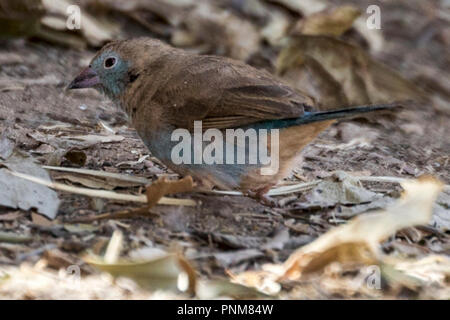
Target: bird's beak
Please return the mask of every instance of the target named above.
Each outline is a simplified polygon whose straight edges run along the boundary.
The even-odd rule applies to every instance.
[[[71,89],[90,88],[95,87],[95,86],[100,84],[100,79],[97,74],[91,67],[87,67],[67,86],[67,89]]]

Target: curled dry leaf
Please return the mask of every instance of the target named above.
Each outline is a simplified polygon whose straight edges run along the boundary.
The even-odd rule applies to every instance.
[[[175,181],[170,181],[163,177],[157,181],[148,186],[146,190],[147,200],[147,204],[149,208],[154,207],[164,195],[180,193],[191,191],[193,188],[193,181],[191,176],[187,176],[182,179]]]
[[[358,216],[346,224],[335,228],[331,230],[313,242],[302,247],[293,253],[283,265],[267,265],[263,267],[264,271],[248,272],[234,276],[234,280],[243,284],[258,286],[262,290],[266,290],[279,281],[296,280],[308,273],[320,271],[327,265],[335,261],[343,263],[347,262],[373,264],[378,262],[382,257],[379,251],[379,243],[397,231],[404,228],[428,223],[431,217],[433,204],[443,187],[442,183],[431,177],[423,177],[417,180],[403,182],[404,193],[398,201],[386,209]]]
[[[292,279],[297,278],[304,272],[316,271],[333,261],[360,261],[364,262],[373,261],[379,258],[378,244],[397,231],[404,228],[428,223],[431,218],[433,205],[443,186],[441,182],[431,177],[424,177],[418,180],[401,183],[405,192],[398,201],[385,210],[381,210],[356,217],[345,225],[336,228],[328,232],[312,243],[305,246],[293,253],[284,265],[285,271],[283,278]]]
[[[406,100],[419,100],[423,98],[421,91],[414,85],[386,66],[373,60],[364,50],[356,46],[337,39],[325,36],[311,36],[303,35],[290,37],[287,46],[283,48],[277,60],[277,73],[288,81],[293,86],[301,89],[315,98],[320,109],[331,109],[351,105],[359,105]]]
[[[326,15],[326,12],[333,12],[333,8],[338,9],[339,7],[334,7],[328,0],[304,0],[300,1],[294,0],[271,0],[281,4],[293,11],[295,11],[303,15],[307,19],[311,16],[313,21],[320,20],[320,16]],[[384,38],[381,30],[375,29],[369,29],[367,26],[367,15],[361,15],[351,22],[353,22],[353,28],[363,37],[364,37],[373,51],[377,52],[383,49],[384,45]],[[340,20],[339,16],[343,13],[349,17],[346,19],[342,20],[343,26],[348,25],[349,19],[353,14],[347,15],[344,9],[341,13],[331,19],[338,21]],[[324,25],[328,24],[328,21],[323,21]],[[338,31],[341,26],[336,25]]]
[[[131,278],[143,288],[155,291],[160,289],[181,292],[194,293],[196,285],[196,274],[190,263],[179,253],[170,253],[154,248],[146,248],[147,250],[134,253],[135,258],[123,259],[119,259],[122,238],[115,233],[112,238],[106,252],[110,255],[114,255],[114,259],[103,257],[92,255],[88,255],[84,257],[84,261],[93,266],[105,272],[110,273],[114,278],[123,277]]]

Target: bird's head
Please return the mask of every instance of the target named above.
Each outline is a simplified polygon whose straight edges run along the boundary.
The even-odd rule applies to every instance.
[[[135,81],[139,76],[149,59],[158,53],[160,48],[164,46],[160,41],[146,38],[117,41],[112,42],[104,46],[95,56],[87,67],[68,85],[67,89],[94,88],[104,93],[111,98],[114,99],[123,94],[129,84]]]

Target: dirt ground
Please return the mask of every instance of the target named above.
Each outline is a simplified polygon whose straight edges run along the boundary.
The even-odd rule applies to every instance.
[[[227,271],[235,273],[259,268],[264,263],[281,263],[297,248],[317,238],[331,228],[344,223],[353,216],[363,211],[363,205],[336,204],[328,207],[308,204],[307,192],[276,197],[281,208],[270,208],[246,197],[191,193],[174,196],[194,199],[198,204],[194,207],[156,205],[148,217],[92,222],[93,229],[72,232],[63,226],[79,218],[136,207],[133,203],[103,200],[58,191],[61,202],[56,221],[50,222],[31,211],[0,207],[0,230],[30,235],[33,239],[25,244],[0,244],[0,264],[12,272],[30,272],[42,258],[46,260],[45,272],[50,273],[71,264],[79,264],[86,274],[97,275],[98,271],[85,264],[80,256],[86,249],[99,251],[117,229],[124,233],[124,253],[146,246],[180,250],[190,260],[201,277],[223,277]],[[429,174],[450,185],[450,153],[449,24],[429,20],[417,10],[402,12],[402,19],[397,18],[393,4],[392,10],[383,23],[386,46],[376,57],[431,94],[431,102],[411,104],[396,116],[386,116],[369,120],[359,119],[339,122],[324,132],[304,150],[302,160],[286,183],[309,181],[330,177],[335,170],[365,175],[411,178]],[[95,54],[95,49],[81,50],[70,49],[40,41],[17,39],[0,41],[0,134],[14,142],[15,147],[30,154],[42,164],[78,167],[65,157],[54,157],[62,150],[77,149],[87,156],[82,168],[127,174],[155,180],[162,176],[177,177],[154,159],[127,122],[125,116],[113,104],[94,90],[67,92],[64,88]],[[411,255],[450,254],[450,235],[448,230],[430,225],[400,232],[383,243],[382,248],[386,253],[400,248]],[[103,123],[125,138],[120,142],[99,143],[89,146],[62,145],[57,139],[66,135],[105,134],[105,128],[99,123]],[[363,183],[367,189],[396,198],[401,190],[400,185],[388,183]],[[44,291],[33,293],[0,288],[0,298],[43,298],[56,297]],[[105,289],[96,297],[145,298],[149,295],[136,289],[108,297]],[[316,289],[314,297],[341,298],[347,296]],[[115,187],[116,192],[140,194],[143,187]],[[50,171],[54,180],[80,186],[64,178],[62,172]],[[102,287],[101,280],[91,280],[90,285]],[[353,1],[364,9],[364,1]],[[275,244],[263,249],[266,243]]]

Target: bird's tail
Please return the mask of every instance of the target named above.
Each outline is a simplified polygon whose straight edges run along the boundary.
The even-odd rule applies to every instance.
[[[320,112],[314,112],[308,113],[303,116],[299,118],[295,119],[296,124],[300,124],[330,120],[344,118],[350,118],[361,114],[373,112],[377,111],[393,109],[401,106],[395,102],[391,104],[381,104],[360,106],[344,109]]]
[[[379,104],[360,106],[344,109],[334,110],[330,111],[316,112],[306,112],[302,117],[296,118],[275,120],[271,120],[270,126],[274,129],[278,128],[279,129],[316,122],[345,118],[351,118],[358,115],[377,111],[394,109],[402,106],[397,103],[392,103],[390,104]],[[267,128],[267,124],[262,126]]]

